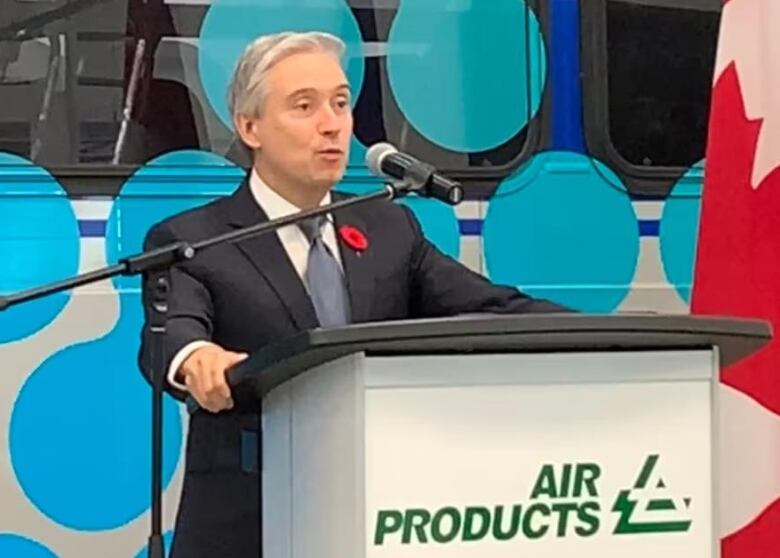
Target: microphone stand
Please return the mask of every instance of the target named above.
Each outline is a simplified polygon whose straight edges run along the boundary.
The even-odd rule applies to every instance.
[[[152,478],[151,487],[152,497],[150,534],[148,539],[147,556],[151,558],[164,558],[165,550],[162,535],[162,409],[165,360],[164,344],[170,289],[170,268],[177,264],[191,260],[201,251],[225,243],[233,243],[264,234],[301,221],[352,206],[380,199],[392,200],[413,192],[425,196],[429,194],[421,180],[407,177],[405,181],[386,184],[384,189],[365,195],[351,197],[334,203],[254,225],[196,242],[180,241],[132,256],[120,259],[117,264],[46,285],[6,296],[0,296],[0,312],[13,306],[53,294],[121,275],[125,276],[146,274],[152,287],[149,322],[150,329],[152,396]],[[262,478],[259,483],[260,489],[260,517],[259,528],[262,529]]]

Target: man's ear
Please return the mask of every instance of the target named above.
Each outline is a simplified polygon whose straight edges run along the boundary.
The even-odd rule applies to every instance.
[[[254,151],[260,149],[261,145],[259,130],[259,119],[255,117],[250,117],[238,114],[234,118],[234,125],[237,133],[245,145]]]

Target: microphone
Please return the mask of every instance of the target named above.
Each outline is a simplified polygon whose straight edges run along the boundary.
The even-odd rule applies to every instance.
[[[366,163],[370,171],[377,175],[392,177],[408,184],[412,190],[422,196],[435,198],[451,205],[456,205],[463,200],[463,188],[460,184],[437,173],[435,168],[430,164],[422,162],[407,154],[399,152],[394,146],[388,143],[378,143],[373,145],[367,150]]]

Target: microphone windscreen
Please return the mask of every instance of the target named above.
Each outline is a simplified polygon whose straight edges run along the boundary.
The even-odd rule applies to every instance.
[[[368,148],[365,159],[366,164],[368,168],[373,174],[380,175],[384,175],[381,166],[383,158],[392,153],[397,152],[397,149],[392,145],[385,142],[377,143]]]

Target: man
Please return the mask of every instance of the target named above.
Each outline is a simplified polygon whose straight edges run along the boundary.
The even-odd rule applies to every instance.
[[[275,233],[212,249],[173,270],[166,345],[169,391],[181,398],[187,391],[202,407],[191,416],[187,448],[185,477],[172,551],[174,558],[210,557],[255,558],[259,551],[258,527],[257,472],[246,464],[247,446],[255,438],[258,422],[252,402],[235,400],[225,380],[225,370],[247,356],[247,352],[310,328],[358,322],[448,315],[473,312],[545,312],[562,310],[552,303],[532,299],[511,288],[497,286],[443,254],[424,238],[418,223],[407,207],[379,200],[341,211],[320,222],[287,227]],[[148,234],[145,249],[180,240],[194,241],[343,198],[330,190],[341,179],[345,169],[352,127],[350,89],[340,63],[344,47],[338,38],[321,33],[283,34],[259,38],[246,49],[235,71],[229,97],[236,130],[253,155],[253,167],[245,183],[231,196],[174,217],[155,226]],[[140,362],[148,377],[150,369],[148,326],[144,328]],[[337,234],[344,224],[353,229],[352,243]],[[355,244],[355,234],[368,245],[364,248]]]

